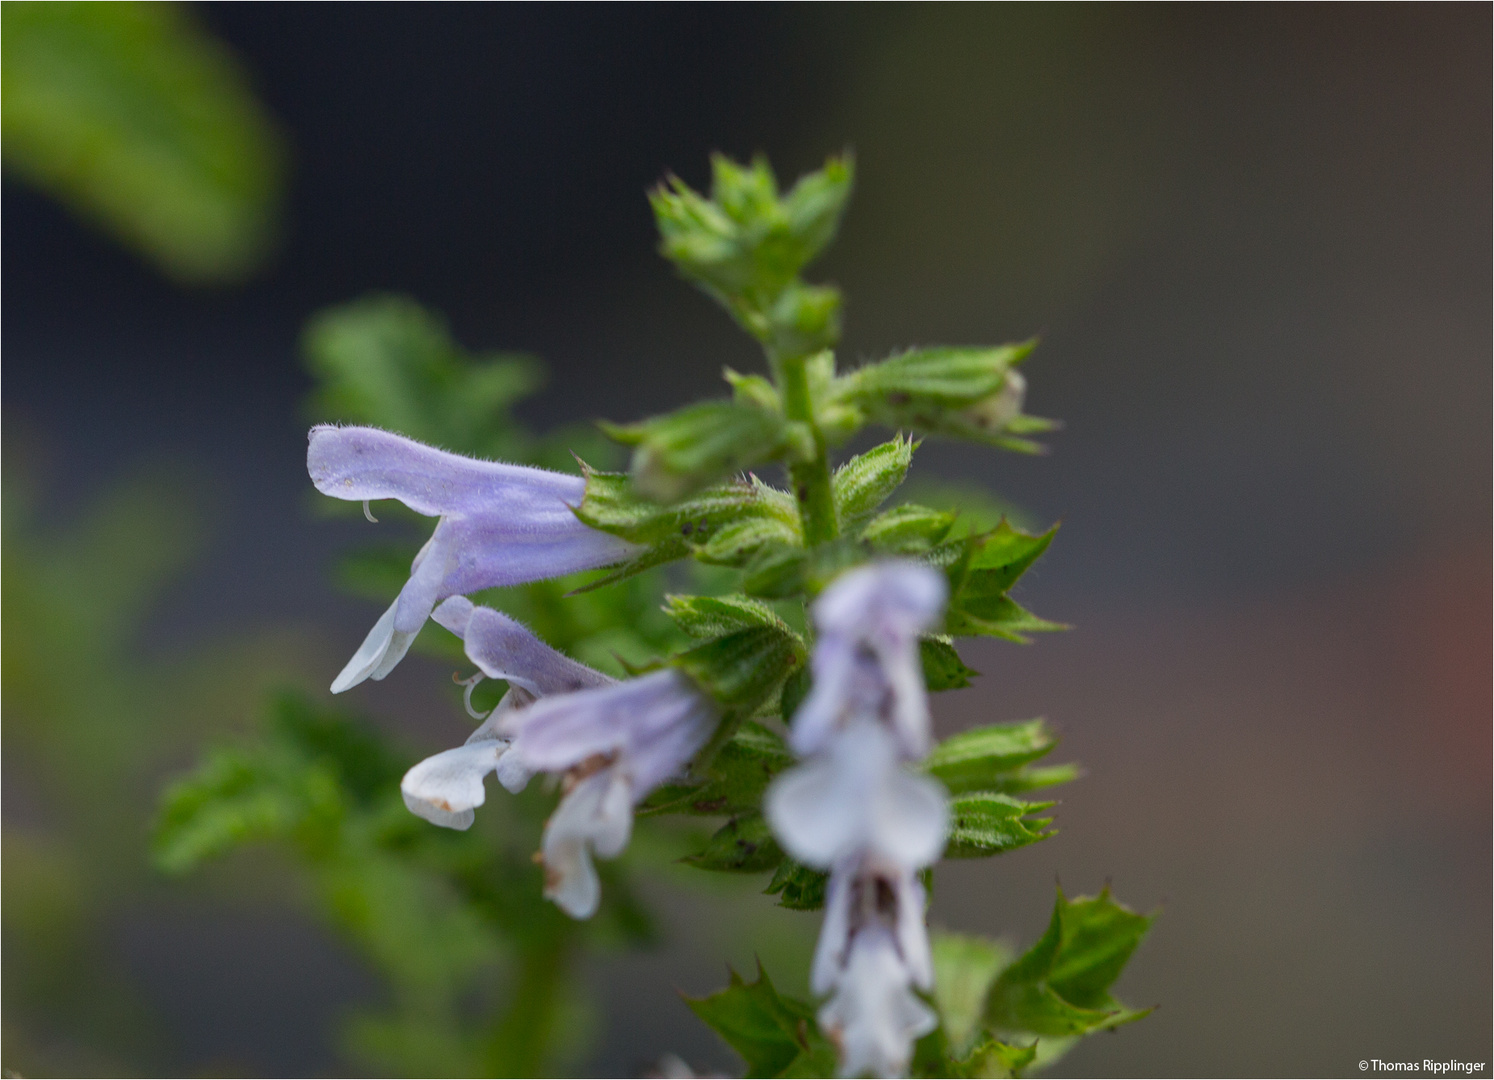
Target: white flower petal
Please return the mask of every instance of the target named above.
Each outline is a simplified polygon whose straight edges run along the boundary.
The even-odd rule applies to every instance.
[[[890,934],[882,927],[864,929],[853,941],[850,956],[834,997],[818,1012],[821,1027],[834,1038],[841,1050],[841,1076],[897,1077],[906,1073],[916,1039],[937,1027],[937,1016],[911,992],[908,973]]]
[[[384,660],[393,642],[395,613],[399,603],[398,598],[376,622],[356,652],[331,685],[331,692],[335,694],[343,692],[369,678]],[[408,649],[408,640],[403,647]]]
[[[902,867],[913,868],[928,866],[937,862],[943,851],[948,829],[948,796],[942,785],[930,778],[912,775],[900,766],[893,766],[883,776],[875,794],[866,842],[868,847]]]
[[[857,848],[864,831],[864,803],[849,783],[838,762],[829,757],[821,757],[780,774],[769,788],[764,799],[765,813],[776,837],[788,853],[801,862],[811,866],[827,868],[846,853]]]
[[[484,777],[495,770],[508,744],[497,741],[485,741],[445,751],[422,761],[410,769],[401,781],[401,791],[407,806],[411,811],[435,824],[458,829],[467,829],[473,823],[473,810],[485,801]]]
[[[600,885],[591,857],[591,849],[605,857],[615,856],[625,847],[630,836],[632,821],[632,795],[628,778],[617,768],[607,768],[583,780],[567,794],[546,825],[542,846],[546,870],[545,896],[574,918],[585,919],[595,914],[600,900]]]

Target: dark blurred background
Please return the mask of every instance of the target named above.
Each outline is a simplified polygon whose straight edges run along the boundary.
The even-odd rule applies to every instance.
[[[1030,646],[972,645],[977,687],[938,701],[942,726],[1047,714],[1090,775],[1064,794],[1057,839],[993,861],[941,869],[933,921],[1029,941],[1045,924],[1055,874],[1072,893],[1111,883],[1128,902],[1165,911],[1118,989],[1128,1003],[1161,1005],[1147,1021],[1081,1045],[1057,1075],[1350,1075],[1360,1060],[1491,1059],[1490,651],[1491,15],[1487,5],[1285,7],[204,5],[197,16],[235,52],[287,137],[291,172],[284,242],[266,270],[240,287],[182,288],[11,177],[4,184],[4,402],[8,453],[28,461],[40,522],[59,528],[143,461],[176,463],[181,486],[212,509],[199,555],[133,630],[144,656],[271,630],[292,664],[328,680],[364,633],[372,610],[332,592],[325,571],[349,531],[308,516],[298,331],[315,310],[375,290],[403,291],[445,313],[464,344],[538,353],[553,382],[524,412],[537,428],[599,415],[625,421],[718,392],[721,365],[755,370],[754,347],[657,257],[645,190],[669,172],[703,183],[709,152],[767,153],[785,179],[850,146],[859,186],[839,242],[815,272],[847,292],[844,363],[910,345],[1043,338],[1028,368],[1030,412],[1065,419],[1049,457],[1028,460],[927,443],[914,472],[981,481],[1062,532],[1025,587],[1024,603],[1077,629]],[[111,923],[109,948],[165,1019],[172,1068],[292,1076],[337,1069],[328,1031],[342,1007],[374,991],[353,956],[294,909],[161,890]],[[712,908],[662,890],[672,932],[662,952],[598,961],[594,1074],[631,1075],[667,1051],[718,1069],[732,1060],[671,994],[716,986],[723,960]],[[434,668],[410,663],[363,703],[437,749],[444,735],[397,707]],[[48,797],[6,766],[6,829],[44,819]]]

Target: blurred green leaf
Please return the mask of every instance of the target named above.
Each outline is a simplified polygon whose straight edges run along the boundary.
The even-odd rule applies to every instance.
[[[928,636],[920,640],[920,651],[923,674],[928,689],[935,692],[963,688],[969,685],[971,677],[980,674],[964,664],[950,640],[942,636]]]
[[[532,441],[510,416],[511,407],[540,388],[544,377],[539,363],[529,356],[497,353],[471,355],[454,341],[443,318],[406,297],[376,295],[319,312],[306,326],[301,343],[308,367],[319,383],[309,405],[317,420],[374,425],[471,456],[514,459],[525,455]]]
[[[1027,642],[1026,633],[1066,630],[1065,625],[1044,620],[1027,611],[1008,596],[1007,592],[1049,545],[1057,526],[1038,536],[1015,530],[1004,520],[993,530],[944,543],[929,553],[930,560],[945,567],[951,590],[945,618],[945,631],[954,636],[994,636],[1021,643]]]
[[[675,412],[628,425],[602,424],[603,429],[612,439],[635,448],[630,469],[636,490],[645,497],[668,504],[726,476],[775,459],[784,445],[785,428],[782,416],[758,406],[730,401],[707,401],[686,407]]]
[[[259,267],[275,239],[283,170],[282,141],[251,91],[246,77],[228,50],[205,32],[184,6],[165,3],[49,3],[9,0],[0,7],[3,23],[0,48],[0,111],[5,167],[152,259],[170,276],[189,283],[234,281]]]
[[[780,620],[775,625],[750,627],[720,636],[677,655],[670,662],[688,675],[722,707],[746,715],[766,701],[792,669],[804,663],[806,654],[803,641]]]
[[[997,1031],[1029,1031],[1043,1036],[1062,1037],[1109,1029],[1144,1017],[1151,1010],[1132,1010],[1118,1003],[1108,991],[1156,917],[1140,915],[1113,900],[1108,888],[1095,897],[1082,897],[1069,901],[1060,888],[1050,924],[1043,937],[1001,974],[991,991],[987,1008],[987,1022]]]
[[[770,895],[778,895],[780,906],[794,910],[817,910],[823,907],[829,878],[828,873],[803,866],[790,858],[785,858],[780,864],[764,893]]]
[[[732,595],[717,597],[682,595],[666,596],[664,611],[687,633],[694,638],[711,638],[744,629],[757,628],[769,628],[791,633],[788,627],[772,608],[760,602],[744,596]]]
[[[939,780],[954,794],[997,788],[1007,775],[1049,753],[1058,743],[1042,718],[1028,721],[996,724],[968,730],[940,741],[923,762],[924,769]]]
[[[1000,971],[1012,961],[1011,951],[999,942],[977,936],[935,931],[930,934],[931,953],[935,975],[934,997],[951,1056],[964,1057],[980,1031],[984,1017],[988,990]]]
[[[1052,819],[1028,817],[1055,804],[1025,802],[997,792],[975,791],[954,795],[949,804],[950,830],[944,854],[945,858],[989,857],[1032,844],[1053,835],[1046,827]]]
[[[733,970],[727,988],[700,999],[685,998],[686,1004],[743,1058],[747,1077],[830,1076],[836,1069],[835,1048],[818,1032],[812,1005],[778,994],[759,963],[757,981],[748,984]]]
[[[861,535],[862,540],[881,552],[899,555],[917,555],[928,551],[947,537],[955,521],[955,515],[914,504],[903,504],[878,515],[867,523]]]
[[[767,823],[760,814],[748,814],[732,818],[711,837],[705,848],[684,858],[683,862],[704,870],[747,872],[757,872],[775,868],[783,860],[783,855]]]

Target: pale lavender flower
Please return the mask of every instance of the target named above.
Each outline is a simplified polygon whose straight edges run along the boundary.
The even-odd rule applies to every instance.
[[[519,622],[491,608],[476,606],[464,597],[451,597],[434,611],[435,620],[464,640],[466,654],[486,677],[508,680],[511,689],[462,746],[431,756],[409,770],[400,785],[408,809],[436,825],[467,830],[474,821],[474,809],[485,801],[484,779],[495,772],[501,784],[514,793],[524,790],[534,770],[511,748],[512,739],[501,731],[505,722],[542,696],[613,684],[614,680],[551,649]]]
[[[803,764],[782,774],[769,789],[763,807],[776,836],[787,852],[806,865],[828,869],[864,851],[874,850],[897,864],[916,868],[933,864],[942,852],[948,825],[947,793],[935,780],[909,772],[899,760],[898,743],[887,726],[872,718],[860,717],[833,733],[820,751]]]
[[[562,773],[565,796],[545,828],[541,849],[546,869],[545,895],[574,918],[587,918],[596,912],[600,897],[600,885],[591,856],[614,857],[626,846],[631,833],[633,807],[662,782],[677,775],[707,741],[719,717],[715,705],[682,673],[668,668],[613,685],[547,699],[505,718],[499,729],[513,737],[513,750],[529,769]]]
[[[897,736],[903,755],[910,759],[922,758],[929,750],[929,719],[918,638],[935,624],[946,602],[947,585],[943,575],[927,566],[903,561],[888,561],[864,566],[842,575],[815,601],[813,613],[819,637],[812,657],[813,687],[794,718],[791,744],[800,754],[812,754],[828,742],[835,730],[857,717],[876,716]]]
[[[328,496],[355,501],[395,498],[422,515],[440,517],[435,531],[414,560],[409,581],[331,686],[337,694],[369,678],[383,679],[400,660],[438,601],[492,587],[535,581],[621,562],[639,550],[636,546],[583,524],[572,512],[584,496],[585,479],[541,469],[483,461],[452,454],[378,428],[319,426],[310,430],[307,468],[317,489]]]
[[[815,603],[813,614],[819,635],[811,661],[815,684],[793,719],[791,745],[809,760],[777,778],[764,797],[765,813],[783,849],[802,863],[831,870],[825,919],[812,975],[814,992],[831,995],[818,1014],[819,1023],[840,1049],[842,1075],[898,1076],[907,1070],[914,1040],[934,1027],[935,1016],[913,991],[932,988],[932,973],[918,871],[939,859],[948,831],[947,793],[935,780],[909,772],[904,764],[924,757],[931,743],[930,723],[918,639],[937,622],[948,593],[943,575],[925,565],[887,561],[854,570],[837,579]]]
[[[924,893],[912,869],[872,855],[837,865],[828,888],[825,919],[812,968],[811,985],[814,993],[831,995],[816,1016],[821,1028],[838,1047],[842,1076],[896,1076],[906,1074],[914,1042],[937,1025],[936,1015],[913,991],[933,989],[933,970],[924,921]]]

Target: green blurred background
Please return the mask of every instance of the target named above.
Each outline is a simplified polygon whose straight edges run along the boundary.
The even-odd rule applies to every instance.
[[[966,657],[984,678],[936,703],[941,728],[1047,714],[1090,775],[1064,792],[1054,841],[939,874],[934,922],[1029,941],[1043,927],[1055,873],[1071,892],[1111,882],[1132,903],[1166,910],[1118,989],[1155,1016],[1078,1048],[1055,1072],[1079,1075],[1353,1075],[1361,1058],[1490,1060],[1490,64],[1488,7],[692,6],[53,6],[4,3],[4,1066],[26,1075],[347,1074],[346,1018],[389,994],[357,943],[329,929],[286,852],[254,848],[181,881],[148,864],[149,827],[160,786],[223,738],[252,738],[272,687],[324,688],[378,610],[331,588],[334,559],[373,527],[313,514],[304,471],[305,398],[313,386],[297,343],[312,314],[373,291],[405,292],[447,315],[459,342],[543,357],[551,382],[516,411],[541,432],[599,415],[624,421],[717,392],[720,366],[754,369],[752,347],[656,257],[644,190],[671,169],[699,184],[709,151],[767,152],[785,177],[853,147],[860,185],[840,241],[820,269],[847,291],[845,359],[877,356],[901,345],[1044,338],[1029,368],[1031,410],[1067,421],[1048,459],[1022,460],[927,444],[914,474],[977,483],[1064,529],[1025,587],[1033,606],[1078,628],[1030,646],[972,645]],[[715,895],[680,869],[640,875],[661,931],[651,947],[601,952],[584,967],[590,1011],[572,1018],[578,1072],[636,1076],[667,1052],[715,1069],[732,1060],[673,996],[719,985],[723,960],[802,956],[818,922],[739,891]],[[418,659],[349,696],[413,760],[468,731],[438,662]]]

